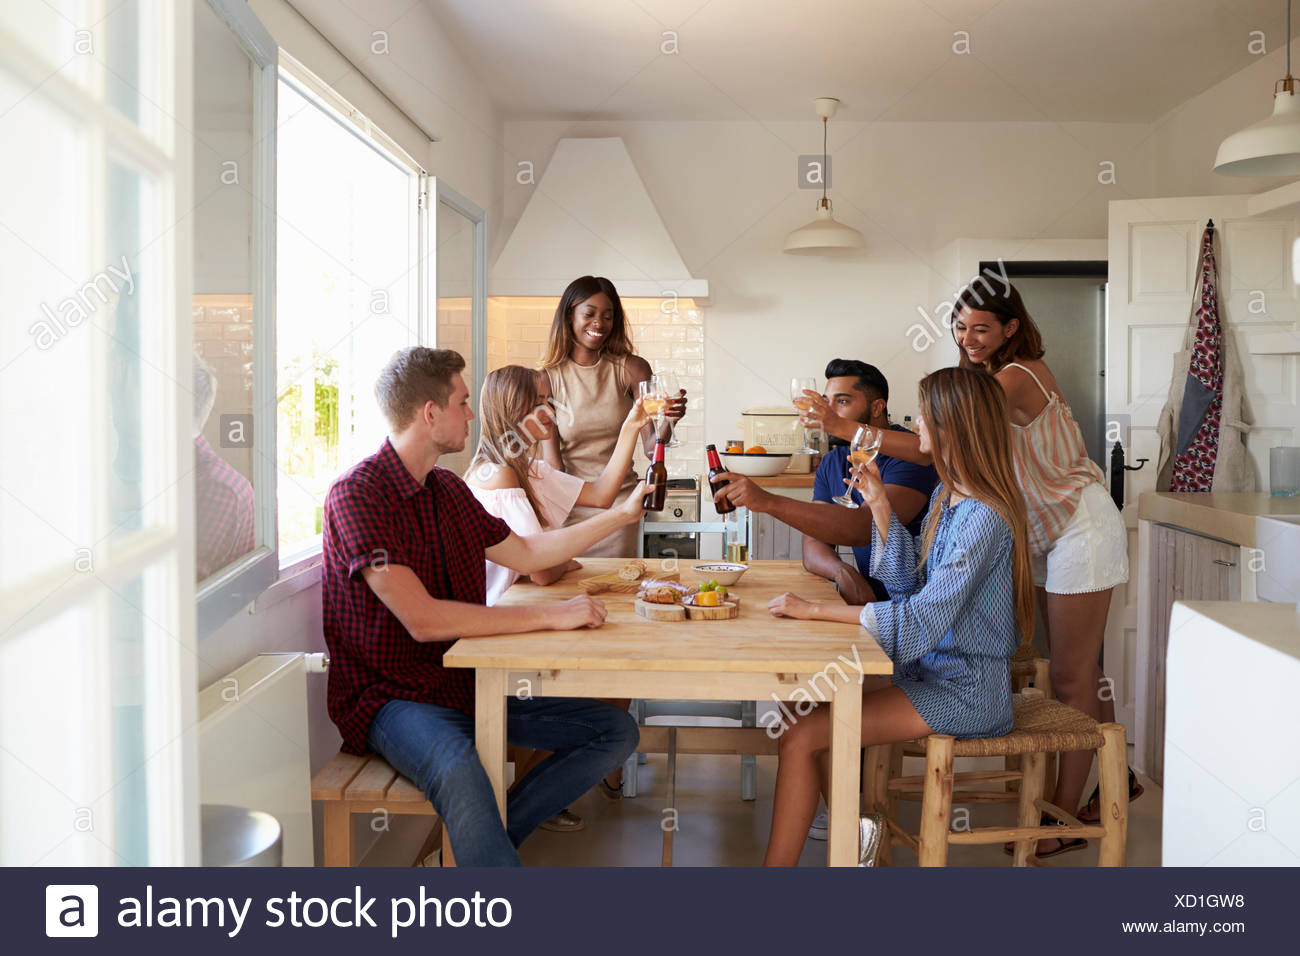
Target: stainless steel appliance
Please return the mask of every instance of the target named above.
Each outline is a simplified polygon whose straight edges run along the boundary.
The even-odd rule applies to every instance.
[[[642,556],[652,558],[698,559],[699,555],[699,531],[694,526],[698,525],[700,513],[700,492],[699,479],[694,477],[668,479],[665,509],[658,513],[648,513],[643,521]]]

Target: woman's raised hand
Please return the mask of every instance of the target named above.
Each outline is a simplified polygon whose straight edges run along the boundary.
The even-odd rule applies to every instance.
[[[799,408],[799,419],[801,426],[810,429],[825,430],[826,422],[833,414],[829,403],[824,396],[811,389],[803,389],[803,399],[807,401],[807,409]]]
[[[622,428],[638,431],[653,420],[646,412],[643,403],[638,398],[633,404],[623,423]]]
[[[654,490],[654,486],[648,485],[643,479],[637,485],[629,496],[612,509],[621,514],[626,523],[631,523],[639,520],[646,513],[643,504],[643,500],[646,495]]]
[[[664,413],[665,418],[674,423],[679,421],[685,416],[687,403],[686,392],[684,389],[679,389],[677,396],[670,396]]]
[[[890,507],[878,467],[874,461],[861,465],[857,465],[852,471],[850,477],[845,479],[845,483],[861,493],[865,504],[874,510],[876,506]]]

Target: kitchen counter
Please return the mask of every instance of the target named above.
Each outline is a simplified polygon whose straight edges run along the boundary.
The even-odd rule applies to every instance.
[[[1159,783],[1164,779],[1167,667],[1170,652],[1171,618],[1176,604],[1191,602],[1226,602],[1225,607],[1238,609],[1243,618],[1277,613],[1260,610],[1258,588],[1262,578],[1271,594],[1273,589],[1263,548],[1283,555],[1260,527],[1270,524],[1260,518],[1300,518],[1300,497],[1282,498],[1263,493],[1197,493],[1147,492],[1138,497],[1138,546],[1136,638],[1133,678],[1135,765]]]
[[[813,488],[815,475],[811,473],[806,474],[784,474],[768,477],[758,477],[753,479],[754,483],[765,488]]]
[[[1256,532],[1255,517],[1260,516],[1300,516],[1300,496],[1285,498],[1272,496],[1265,492],[1245,493],[1197,493],[1147,492],[1139,496],[1138,519],[1173,526],[1249,548],[1256,547]]]
[[[1187,611],[1177,611],[1184,619],[1194,617],[1208,622],[1228,632],[1249,638],[1264,648],[1292,658],[1300,659],[1300,612],[1295,604],[1276,602],[1240,602],[1190,601],[1180,603]],[[1176,643],[1171,638],[1171,648]]]
[[[1300,786],[1295,786],[1295,765],[1287,739],[1300,719],[1300,698],[1294,692],[1300,677],[1300,620],[1295,603],[1191,602],[1174,604],[1168,656],[1162,858],[1163,866],[1294,866],[1300,843]]]

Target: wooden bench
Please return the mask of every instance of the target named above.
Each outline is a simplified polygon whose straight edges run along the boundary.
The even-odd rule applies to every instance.
[[[375,754],[358,756],[340,752],[312,779],[312,800],[323,802],[324,820],[323,853],[325,866],[355,866],[357,862],[353,815],[383,812],[394,815],[422,815],[433,817],[433,826],[412,865],[416,865],[441,845],[443,866],[453,865],[450,847],[443,839],[442,822],[424,794],[409,780],[401,776],[381,757]]]

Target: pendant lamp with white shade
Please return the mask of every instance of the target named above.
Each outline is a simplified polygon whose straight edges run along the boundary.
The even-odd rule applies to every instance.
[[[1259,177],[1300,175],[1300,102],[1296,95],[1296,84],[1290,68],[1291,2],[1287,2],[1287,75],[1275,84],[1272,115],[1227,137],[1219,146],[1213,171],[1225,175]]]
[[[836,111],[839,102],[836,98],[823,97],[814,100],[817,113],[823,122],[823,195],[818,202],[814,220],[790,233],[784,245],[784,252],[799,255],[851,255],[861,252],[865,247],[865,239],[862,233],[834,219],[830,200],[826,194],[825,174],[827,151],[827,121]]]

